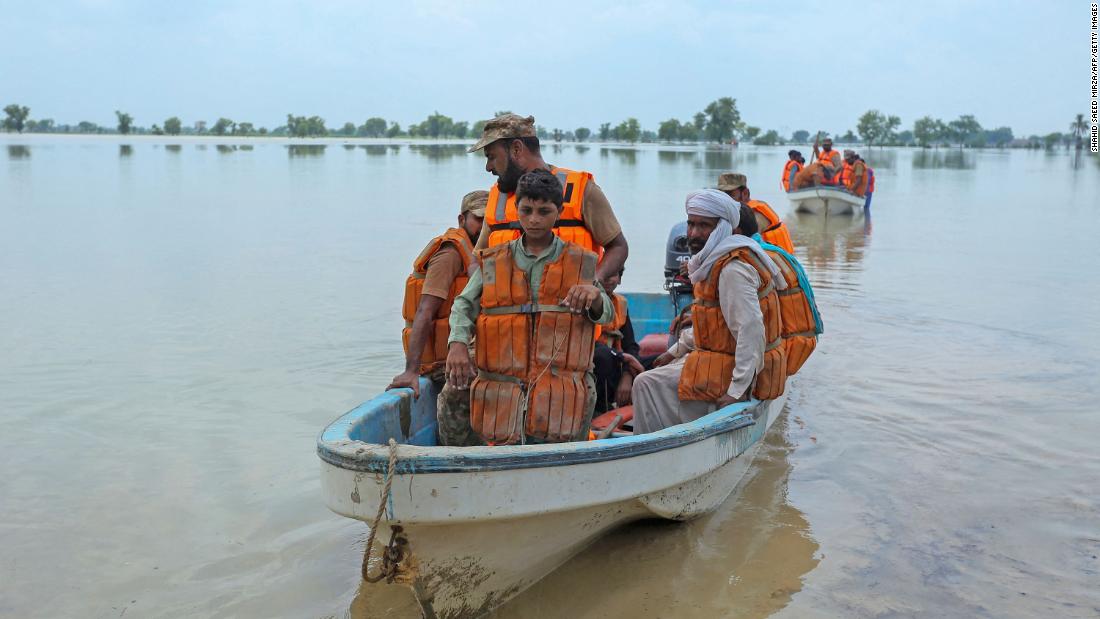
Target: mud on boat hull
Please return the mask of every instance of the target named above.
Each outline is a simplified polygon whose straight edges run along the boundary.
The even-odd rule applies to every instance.
[[[787,193],[788,198],[798,212],[822,215],[862,215],[865,199],[850,193],[839,189],[824,187],[813,187]]]
[[[482,616],[541,579],[611,528],[630,521],[654,517],[685,521],[714,509],[729,496],[746,471],[765,431],[781,412],[786,398],[733,405],[695,421],[647,435],[566,444],[476,448],[431,447],[425,431],[434,432],[434,396],[430,382],[422,380],[422,396],[414,403],[406,391],[383,394],[337,420],[320,436],[321,477],[326,503],[334,512],[371,523],[378,508],[390,449],[362,434],[365,427],[387,431],[407,442],[398,448],[398,461],[373,557],[389,538],[392,525],[399,525],[408,544],[395,581],[411,588],[426,616],[453,619]],[[388,408],[387,421],[379,424],[378,414]]]

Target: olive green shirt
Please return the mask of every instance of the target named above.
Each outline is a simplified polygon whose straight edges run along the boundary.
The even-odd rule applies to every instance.
[[[483,280],[481,270],[477,269],[471,276],[467,285],[454,300],[449,319],[450,329],[448,344],[455,342],[469,344],[474,334],[477,320],[481,310],[481,297],[483,289]],[[524,236],[510,242],[510,247],[513,259],[517,267],[526,273],[533,300],[538,298],[544,267],[560,258],[565,242],[554,234],[551,244],[542,254],[535,256],[528,252],[523,242]],[[590,310],[586,316],[595,323],[600,325],[609,324],[614,319],[614,305],[599,282],[593,282],[601,294],[602,310],[599,316],[593,316]]]

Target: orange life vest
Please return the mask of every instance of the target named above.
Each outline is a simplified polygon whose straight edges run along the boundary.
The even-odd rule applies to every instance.
[[[622,351],[622,344],[623,336],[622,329],[627,320],[627,301],[624,296],[617,294],[611,294],[610,296],[614,304],[615,316],[611,323],[601,329],[600,333],[597,337],[597,342],[602,343],[618,351]]]
[[[759,400],[774,399],[783,393],[787,374],[786,350],[781,335],[782,323],[780,303],[771,275],[749,248],[745,247],[731,251],[716,262],[705,280],[696,283],[694,289],[695,302],[692,307],[695,349],[687,355],[678,386],[678,396],[682,400],[714,401],[728,392],[735,364],[736,342],[723,316],[718,297],[718,284],[722,269],[732,260],[742,260],[756,270],[761,281],[758,292],[765,333],[765,349],[762,367],[756,376],[751,395]]]
[[[563,187],[563,208],[561,216],[554,229],[554,233],[564,240],[581,246],[602,256],[604,248],[597,244],[585,224],[583,199],[588,182],[593,178],[589,172],[580,172],[551,166],[549,170],[557,176]],[[507,243],[520,237],[522,230],[519,220],[514,193],[503,194],[495,184],[490,188],[484,222],[490,231],[488,242],[489,247]]]
[[[844,187],[857,196],[864,196],[867,184],[866,171],[865,164],[857,160],[855,164],[849,164],[845,162],[841,178]]]
[[[456,247],[463,264],[463,272],[456,277],[446,298],[440,306],[433,321],[421,358],[420,373],[425,374],[443,365],[446,361],[449,333],[449,317],[454,298],[463,290],[469,280],[469,274],[476,262],[473,245],[466,232],[460,228],[450,228],[443,234],[432,239],[413,263],[413,272],[407,277],[402,312],[405,321],[405,327],[402,332],[402,342],[407,356],[413,323],[421,299],[429,261],[445,244],[450,243]]]
[[[788,160],[784,167],[783,173],[781,179],[781,186],[785,192],[790,192],[790,184],[792,169],[793,167],[795,175],[802,167],[798,161],[792,160]]]
[[[793,244],[788,230],[785,224],[768,204],[762,201],[750,200],[745,204],[766,220],[766,225],[760,226],[760,234],[765,241],[778,246],[791,253],[794,252]]]
[[[478,320],[476,353],[478,373],[471,387],[471,426],[488,444],[516,444],[528,437],[538,441],[561,442],[583,438],[589,423],[588,394],[585,375],[592,365],[595,325],[584,315],[574,314],[559,303],[573,285],[594,282],[597,254],[568,242],[555,262],[545,265],[537,298],[533,298],[525,273],[515,265],[510,244],[494,246],[479,252],[484,283]]]
[[[823,184],[828,185],[837,185],[839,181],[839,175],[843,161],[839,151],[832,150],[827,153],[823,150],[819,154],[819,160],[823,165],[832,167],[833,173],[832,177],[824,179]]]
[[[797,273],[794,268],[782,254],[776,251],[764,249],[779,268],[786,282],[786,289],[776,291],[779,302],[781,318],[781,334],[786,354],[786,376],[792,376],[799,370],[815,349],[817,341],[816,324],[806,292],[801,287]]]
[[[875,179],[874,170],[870,166],[865,163],[868,179],[866,194],[872,194],[875,190]]]

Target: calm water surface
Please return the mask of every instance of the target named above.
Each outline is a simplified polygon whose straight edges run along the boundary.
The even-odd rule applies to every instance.
[[[455,220],[460,196],[493,181],[462,145],[231,144],[11,136],[0,138],[0,570],[0,615],[16,617],[351,617],[416,616],[409,599],[361,586],[359,571],[366,525],[331,514],[322,504],[313,443],[329,420],[379,391],[401,367],[399,304],[409,263],[427,240]],[[794,381],[789,405],[736,494],[714,514],[686,524],[644,522],[615,531],[496,613],[494,617],[1100,617],[1100,379],[1100,279],[1096,275],[1100,229],[1100,167],[1094,157],[1075,163],[1071,153],[875,150],[867,156],[878,176],[870,221],[796,217],[777,188],[786,148],[723,151],[670,147],[615,148],[595,145],[547,148],[548,161],[593,171],[618,213],[631,247],[624,289],[659,291],[666,231],[683,216],[683,196],[729,170],[747,172],[754,195],[786,214],[824,315],[827,330],[816,354]]]

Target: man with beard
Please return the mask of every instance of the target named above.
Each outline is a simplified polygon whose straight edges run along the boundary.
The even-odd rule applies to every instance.
[[[415,397],[419,397],[419,377],[426,376],[441,388],[437,403],[439,444],[450,446],[478,445],[480,441],[470,428],[468,392],[453,393],[443,385],[449,327],[449,318],[455,297],[462,292],[477,264],[473,249],[474,240],[480,235],[488,192],[479,190],[466,194],[462,199],[456,227],[449,229],[429,242],[413,263],[413,271],[407,279],[402,313],[407,325],[401,334],[406,356],[405,370],[391,381],[387,389],[412,388]]]
[[[554,233],[561,238],[601,255],[596,274],[601,283],[621,271],[628,256],[628,247],[620,225],[605,195],[588,172],[568,170],[547,164],[542,158],[533,116],[524,117],[514,114],[504,114],[486,122],[481,138],[468,152],[483,150],[486,158],[486,171],[498,177],[497,183],[490,189],[484,227],[476,247],[482,249],[510,242],[520,237],[521,229],[516,207],[515,192],[519,178],[526,173],[538,169],[548,170],[558,178],[563,187],[563,211]]]
[[[816,142],[813,147],[814,153],[823,167],[824,179],[824,183],[830,185],[835,185],[839,180],[839,173],[842,167],[842,159],[841,154],[833,149],[833,142],[831,138],[826,138],[822,141],[820,151]]]
[[[752,397],[771,400],[782,393],[786,376],[786,355],[781,338],[781,321],[777,291],[787,286],[779,268],[758,243],[744,235],[740,225],[741,209],[731,197],[715,188],[690,193],[686,201],[688,220],[688,245],[693,257],[688,262],[688,273],[694,285],[693,326],[681,334],[680,341],[655,361],[656,369],[638,375],[634,382],[632,397],[634,404],[634,428],[636,433],[654,432],[673,425],[692,421],[717,409]]]

